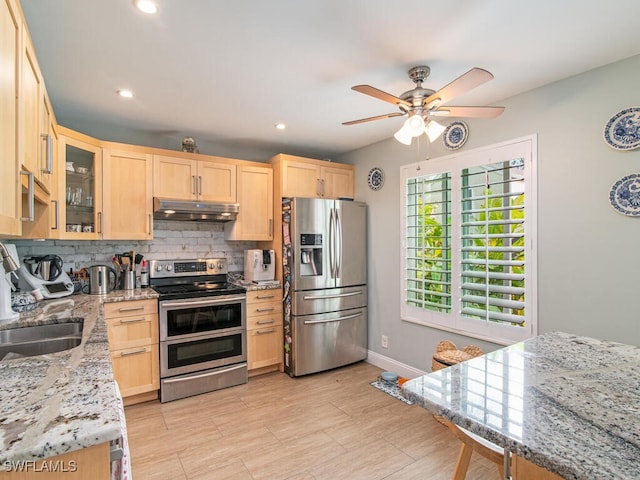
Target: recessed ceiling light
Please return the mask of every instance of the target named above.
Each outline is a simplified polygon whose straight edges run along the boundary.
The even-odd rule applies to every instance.
[[[276,125],[275,123],[275,128],[279,130],[283,130],[286,129],[286,125],[283,123],[277,123]]]
[[[136,8],[144,13],[151,14],[155,14],[157,11],[157,6],[155,2],[150,0],[134,0],[134,4]]]
[[[127,98],[131,98],[133,97],[133,93],[131,90],[125,89],[116,90],[118,91],[116,92],[122,97]]]

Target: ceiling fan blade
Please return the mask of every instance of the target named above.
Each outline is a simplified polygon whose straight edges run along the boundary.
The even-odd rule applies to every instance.
[[[397,112],[396,113],[392,113],[388,114],[365,118],[351,121],[343,122],[342,125],[351,125],[363,123],[376,120],[390,118],[400,116],[404,116],[405,114],[406,113]]]
[[[506,107],[476,106],[446,106],[430,112],[428,114],[433,116],[454,117],[485,118],[494,118],[502,114]]]
[[[475,67],[468,71],[428,97],[424,100],[423,104],[430,108],[430,104],[437,102],[434,106],[445,104],[454,98],[494,78],[491,73],[483,69]]]
[[[395,105],[403,105],[407,107],[412,107],[411,103],[371,86],[367,85],[358,85],[353,87],[352,86],[352,90],[362,93]]]

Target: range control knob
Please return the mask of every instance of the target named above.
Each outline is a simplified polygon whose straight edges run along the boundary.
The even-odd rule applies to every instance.
[[[209,264],[208,268],[211,270],[215,270],[216,269],[216,265],[214,263],[210,263],[212,264]]]
[[[217,264],[217,268],[220,269],[224,268],[223,267],[223,263],[219,261]]]
[[[172,266],[171,264],[167,264],[165,268],[167,271],[171,271],[172,270]]]
[[[160,272],[162,269],[162,267],[159,263],[156,267],[156,271]]]

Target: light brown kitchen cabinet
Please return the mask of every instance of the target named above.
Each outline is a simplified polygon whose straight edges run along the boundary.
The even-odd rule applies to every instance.
[[[123,398],[124,406],[155,399],[159,388],[159,357],[157,301],[153,299],[110,303],[105,303],[104,308],[110,352],[114,374]]]
[[[21,148],[20,157],[22,168],[34,173],[36,177],[40,178],[40,162],[39,158],[40,146],[40,114],[42,91],[42,79],[33,47],[26,28],[23,23],[21,41],[19,89],[18,99],[19,103],[18,117],[20,122],[18,137]]]
[[[325,165],[320,167],[320,177],[322,180],[322,198],[348,198],[353,199],[355,195],[355,181],[354,177],[355,171],[353,166],[349,165],[333,164]]]
[[[116,144],[109,144],[102,152],[103,180],[102,198],[103,212],[103,223],[102,238],[116,240],[149,240],[153,238],[153,176],[153,158],[151,154],[133,150],[126,145]]]
[[[279,164],[279,169],[281,177],[281,197],[342,198],[354,198],[354,167],[350,165],[336,164],[330,162],[282,154],[280,154],[270,160],[270,162]]]
[[[60,238],[60,210],[58,182],[58,173],[61,168],[57,165],[58,151],[57,153],[58,140],[54,116],[48,96],[43,89],[40,106],[41,108],[39,117],[41,122],[39,133],[40,140],[38,150],[39,168],[40,176],[34,185],[33,202],[34,215],[32,219],[25,219],[22,224],[22,238],[46,239],[53,238]],[[27,212],[29,208],[30,196],[29,189],[24,187],[23,192],[22,208],[23,212]]]
[[[60,199],[60,211],[59,215],[60,229],[60,238],[66,239],[89,240],[98,240],[102,238],[103,230],[102,187],[102,147],[98,140],[63,127],[58,127],[58,166],[60,170],[60,177],[58,182]]]
[[[19,178],[20,164],[18,157],[18,148],[17,133],[19,128],[17,110],[21,26],[22,24],[19,8],[14,0],[0,0],[0,63],[2,67],[0,78],[0,175],[2,181],[2,189],[0,189],[0,235],[15,236],[20,235],[22,230],[21,215],[22,210],[21,189]]]
[[[249,376],[253,376],[271,371],[282,370],[283,366],[283,324],[282,289],[275,289],[248,291],[246,300],[247,310],[247,352]]]
[[[242,240],[265,241],[272,239],[274,222],[273,213],[273,170],[271,166],[261,166],[238,165],[237,170],[237,200],[240,205],[239,215],[235,221],[225,223],[225,239],[230,240]]]
[[[0,471],[0,480],[58,480],[62,479],[69,480],[111,480],[110,470],[111,466],[110,459],[110,446],[108,441],[91,446],[71,451],[67,453],[49,457],[42,460],[35,461],[31,468],[27,468],[31,465],[26,460],[23,464],[26,468],[9,471]],[[60,470],[56,470],[53,465],[59,466]]]
[[[153,196],[161,198],[180,200],[195,200],[230,203],[235,203],[237,199],[236,190],[236,160],[219,157],[210,157],[206,160],[177,156],[154,155],[153,164]]]

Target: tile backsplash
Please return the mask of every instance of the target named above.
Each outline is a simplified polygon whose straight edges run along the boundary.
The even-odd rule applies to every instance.
[[[16,245],[20,258],[31,255],[56,254],[62,258],[65,271],[76,270],[96,264],[105,264],[110,265],[114,254],[127,252],[133,250],[143,255],[146,260],[174,258],[178,259],[197,258],[208,256],[227,258],[230,272],[243,272],[244,250],[255,248],[255,242],[225,241],[224,234],[224,223],[200,222],[163,221],[155,220],[154,224],[154,239],[149,241],[123,241],[107,240],[101,241],[49,240],[42,241],[30,240],[13,240],[9,242]]]

